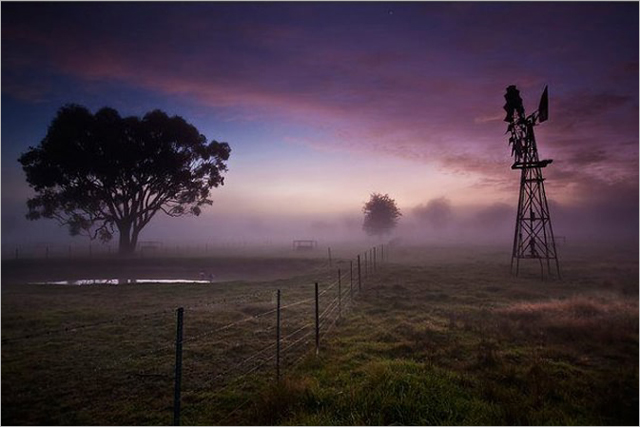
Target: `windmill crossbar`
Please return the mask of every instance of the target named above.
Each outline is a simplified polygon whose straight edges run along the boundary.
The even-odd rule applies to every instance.
[[[551,159],[545,159],[547,160],[542,160],[535,162],[524,163],[518,162],[520,163],[514,163],[511,167],[511,169],[538,168],[542,168],[553,162],[553,160]]]

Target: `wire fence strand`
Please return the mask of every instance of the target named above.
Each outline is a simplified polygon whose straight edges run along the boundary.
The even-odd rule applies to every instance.
[[[272,321],[259,321],[278,312],[278,308],[270,308],[256,304],[250,308],[260,307],[265,310],[251,316],[242,312],[242,317],[219,326],[196,324],[194,335],[182,338],[180,344],[199,343],[193,346],[187,345],[184,349],[191,357],[196,355],[195,364],[201,370],[212,345],[220,341],[210,337],[238,326],[253,322],[257,323],[220,336],[231,336],[239,343],[243,338],[234,338],[246,333],[253,341],[249,341],[249,349],[242,347],[243,359],[238,362],[228,363],[238,344],[234,342],[233,346],[222,348],[226,367],[216,373],[210,372],[205,381],[199,383],[191,391],[214,387],[213,395],[221,397],[226,390],[250,376],[259,372],[277,358],[275,348],[279,347],[280,369],[296,369],[303,360],[310,355],[313,346],[309,344],[315,331],[314,322],[303,322],[313,313],[305,305],[315,302],[323,305],[323,311],[317,315],[322,340],[328,339],[345,310],[352,310],[355,302],[354,295],[361,292],[360,286],[354,287],[353,271],[334,270],[328,265],[315,268],[313,273],[326,279],[320,282],[329,283],[313,297],[295,300],[279,307],[280,312],[288,310],[286,327],[289,331],[277,341],[275,334],[271,337],[271,332],[276,328],[275,315]],[[173,378],[174,353],[177,343],[163,340],[161,344],[139,351],[134,348],[130,353],[121,355],[115,348],[117,356],[107,363],[98,364],[92,369],[98,374],[107,374],[113,370],[119,370],[130,375],[155,376],[167,379]],[[129,315],[107,320],[51,330],[43,330],[21,336],[1,338],[2,344],[59,334],[73,332],[141,319],[155,319],[164,315],[175,314],[175,308],[151,312]],[[268,289],[248,294],[214,298],[184,306],[188,311],[201,311],[225,304],[235,304],[232,312],[235,318],[242,311],[236,307],[254,302],[266,303],[276,290]],[[364,274],[368,281],[377,272],[370,256]],[[221,420],[222,424],[250,402],[249,398],[236,407]],[[200,314],[198,319],[209,318],[209,314]],[[338,286],[336,294],[329,292]],[[134,345],[133,340],[124,346]],[[299,296],[305,296],[301,293],[293,292]],[[269,327],[259,328],[266,323]],[[162,336],[171,329],[162,332]]]
[[[196,341],[204,337],[213,335],[214,334],[244,323],[263,317],[267,315],[275,313],[278,309],[272,309],[265,312],[261,313],[257,315],[246,317],[242,319],[235,321],[214,329],[183,340],[183,343]]]
[[[293,347],[300,342],[314,333],[315,331],[314,332],[313,330],[308,332],[299,338],[292,342],[287,346],[281,349],[281,354],[283,354],[291,348]]]
[[[284,342],[291,338],[293,336],[299,333],[305,329],[310,327],[313,326],[313,323],[309,323],[305,325],[292,332],[286,336],[281,338],[281,341]]]
[[[335,297],[326,307],[324,311],[319,315],[320,318],[324,318],[322,317],[333,307],[333,305],[337,305],[338,301],[338,297]]]
[[[306,303],[314,301],[315,297],[312,297],[305,299],[282,306],[280,308],[281,311],[292,307],[300,305]]]

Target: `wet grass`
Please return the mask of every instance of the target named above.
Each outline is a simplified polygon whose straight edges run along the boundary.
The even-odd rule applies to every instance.
[[[443,262],[426,265],[419,260],[419,251],[413,250],[411,257],[386,266],[367,286],[356,309],[340,326],[336,335],[328,339],[319,358],[311,358],[288,380],[263,392],[261,400],[246,416],[250,424],[333,425],[638,425],[638,295],[637,260],[618,254],[615,263],[579,264],[565,259],[564,268],[574,273],[560,281],[541,281],[533,273],[517,279],[507,275],[508,265],[474,262]]]
[[[294,358],[286,359],[283,381],[276,385],[272,366],[239,378],[232,367],[274,341],[274,320],[271,315],[207,336],[217,327],[273,309],[275,288],[282,289],[284,304],[313,296],[313,281],[328,285],[335,276],[317,268],[287,279],[205,285],[148,285],[75,287],[14,285],[2,285],[2,424],[170,424],[172,413],[172,378],[175,307],[186,306],[185,343],[182,424],[305,425],[547,425],[638,425],[638,252],[564,250],[563,280],[539,280],[537,265],[524,270],[519,279],[509,275],[508,254],[489,250],[456,251],[450,248],[394,248],[391,261],[366,281],[353,307],[323,340],[318,357],[310,351],[295,370],[290,367]],[[303,304],[284,314],[285,328],[288,333],[308,321],[312,306]],[[20,338],[41,331],[59,331],[29,338]],[[105,321],[109,322],[85,329],[77,326]],[[329,302],[326,294],[320,306]]]
[[[263,369],[237,383],[232,381],[253,365],[235,366],[274,341],[275,308],[275,289],[283,290],[283,304],[313,296],[313,282],[318,281],[325,285],[335,278],[327,276],[323,260],[280,260],[275,264],[270,260],[255,259],[236,264],[237,268],[254,280],[206,284],[91,285],[87,286],[2,284],[2,424],[63,424],[84,425],[107,424],[171,424],[173,411],[173,374],[177,307],[185,307],[183,386],[183,424],[206,424],[212,419],[222,419],[238,401],[259,390],[265,378],[272,378],[272,369]],[[287,333],[305,320],[302,316],[312,308],[307,303],[287,312],[282,333]],[[84,269],[92,273],[102,271],[105,261],[85,261]],[[288,278],[260,282],[256,277],[279,275],[288,270]],[[46,276],[46,263],[31,261],[41,269],[37,274]],[[221,260],[192,260],[191,264],[216,264]],[[165,262],[165,271],[171,271],[172,262]],[[241,320],[236,326],[220,329]]]

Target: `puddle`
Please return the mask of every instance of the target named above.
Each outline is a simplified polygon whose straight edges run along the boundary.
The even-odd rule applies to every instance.
[[[214,283],[214,280],[177,279],[80,279],[78,280],[48,281],[44,282],[33,282],[29,284],[43,285],[41,284],[49,285],[96,285],[107,284],[112,285],[135,284],[148,284],[152,283],[163,284],[205,284]]]

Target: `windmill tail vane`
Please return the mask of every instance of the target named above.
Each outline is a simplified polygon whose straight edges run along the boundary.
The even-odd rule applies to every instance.
[[[509,143],[514,161],[511,169],[521,169],[520,190],[511,264],[512,271],[518,276],[521,259],[539,259],[543,279],[544,277],[544,264],[542,260],[546,260],[547,274],[551,275],[551,261],[555,261],[557,277],[561,277],[556,247],[542,175],[542,169],[552,163],[551,159],[540,160],[535,139],[534,126],[548,120],[549,113],[548,102],[548,87],[544,89],[537,111],[527,116],[518,90],[514,84],[507,88],[505,96],[506,103],[503,107],[507,113],[505,119],[508,124]]]
[[[546,85],[545,88],[541,97],[538,110],[538,117],[539,123],[541,123],[547,120],[548,120],[549,111],[548,102],[548,88]]]

